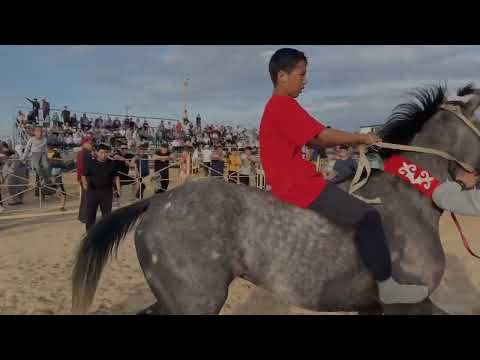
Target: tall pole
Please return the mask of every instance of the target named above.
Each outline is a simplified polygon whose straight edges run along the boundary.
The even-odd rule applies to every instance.
[[[190,81],[190,79],[188,77],[184,80],[183,85],[183,90],[184,104],[184,108],[183,113],[186,118],[187,114],[187,93],[188,81]]]

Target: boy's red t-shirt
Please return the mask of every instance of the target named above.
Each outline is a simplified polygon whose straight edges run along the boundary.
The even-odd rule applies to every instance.
[[[271,187],[272,195],[285,202],[304,208],[308,208],[324,189],[327,183],[321,173],[317,172],[313,164],[302,158],[302,147],[325,129],[324,125],[319,122],[306,112],[295,99],[288,96],[273,95],[266,105],[260,126],[260,156],[262,165],[265,172],[266,181]]]

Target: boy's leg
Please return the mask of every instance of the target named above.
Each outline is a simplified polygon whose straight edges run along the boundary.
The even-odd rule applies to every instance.
[[[374,276],[375,280],[380,281],[386,280],[391,274],[391,264],[390,255],[380,217],[376,209],[360,200],[350,195],[333,184],[328,184],[326,188],[310,207],[310,209],[332,221],[344,226],[353,227],[357,230],[355,239],[358,250],[365,264]]]
[[[333,184],[329,183],[318,199],[313,202],[310,209],[332,221],[342,225],[356,228],[355,242],[361,258],[368,269],[378,283],[380,299],[385,303],[414,303],[423,301],[428,295],[428,288],[424,286],[410,285],[401,285],[392,279],[392,268],[390,254],[380,214],[374,207],[350,195]]]

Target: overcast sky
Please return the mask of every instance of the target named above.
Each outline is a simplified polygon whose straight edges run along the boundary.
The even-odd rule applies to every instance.
[[[268,72],[268,61],[274,50],[283,46],[0,46],[0,129],[8,128],[19,105],[29,106],[24,97],[48,98],[53,108],[66,105],[75,110],[125,114],[125,105],[130,106],[130,113],[179,119],[183,108],[182,91],[183,78],[190,77],[187,95],[187,102],[190,116],[200,113],[205,122],[238,124],[250,127],[258,127],[264,105],[272,90]],[[321,121],[337,128],[356,131],[362,125],[382,123],[394,106],[402,102],[404,93],[416,87],[446,81],[452,90],[468,82],[478,80],[480,67],[480,46],[299,46],[289,45],[304,51],[309,59],[307,88],[298,100]]]

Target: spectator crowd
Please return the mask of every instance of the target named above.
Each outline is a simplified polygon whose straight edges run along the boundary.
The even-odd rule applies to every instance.
[[[88,117],[86,113],[80,114],[72,113],[66,105],[61,113],[55,112],[50,116],[50,105],[45,98],[40,105],[36,98],[32,100],[26,99],[32,103],[32,110],[26,114],[19,110],[16,119],[18,128],[28,136],[33,135],[33,128],[39,125],[43,127],[48,146],[65,150],[79,147],[82,139],[87,136],[97,144],[106,144],[116,149],[122,144],[126,144],[131,149],[135,149],[141,145],[147,143],[152,147],[159,149],[161,143],[168,143],[172,151],[178,151],[185,146],[196,148],[207,146],[212,147],[219,145],[230,148],[235,147],[240,149],[249,146],[253,148],[258,148],[258,135],[256,130],[243,129],[238,126],[210,125],[202,126],[202,118],[198,114],[194,122],[189,121],[187,116],[181,121],[167,121],[163,120],[156,126],[152,126],[146,118],[140,119],[126,116],[121,119],[116,116],[113,120],[108,114],[105,118],[101,115],[95,117]]]
[[[1,171],[0,183],[12,185],[8,189],[9,205],[22,204],[23,192],[27,188],[29,171],[34,170],[38,189],[45,184],[49,190],[57,188],[62,196],[62,209],[64,209],[66,195],[62,174],[66,169],[77,168],[77,178],[81,191],[79,218],[89,228],[96,221],[93,217],[98,206],[104,215],[111,211],[112,206],[119,206],[119,199],[122,188],[134,184],[136,199],[143,198],[146,186],[143,180],[151,174],[155,194],[167,191],[170,183],[170,168],[175,165],[179,170],[179,183],[184,182],[192,173],[201,172],[206,176],[217,177],[236,184],[253,185],[252,180],[261,169],[258,153],[258,131],[242,129],[238,126],[218,125],[203,125],[199,114],[193,124],[186,116],[182,121],[162,121],[154,128],[147,120],[125,116],[122,120],[118,118],[102,117],[90,118],[83,114],[79,117],[65,106],[59,117],[56,111],[50,116],[50,105],[45,98],[40,105],[37,99],[26,99],[32,103],[32,110],[27,115],[19,111],[16,119],[17,125],[29,138],[26,147],[18,146],[13,150],[6,144],[0,145],[0,165]],[[357,155],[350,147],[326,148],[322,153],[316,149],[304,148],[305,159],[317,163],[317,168],[330,182],[339,183],[353,177],[357,167]],[[62,159],[61,150],[76,149],[75,164],[68,164]],[[96,189],[94,194],[86,195],[99,184],[111,184],[101,191]],[[56,191],[45,191],[39,195],[37,188],[36,196],[52,195]],[[0,212],[3,211],[2,192],[0,187]],[[30,167],[25,161],[28,157],[31,161]]]

